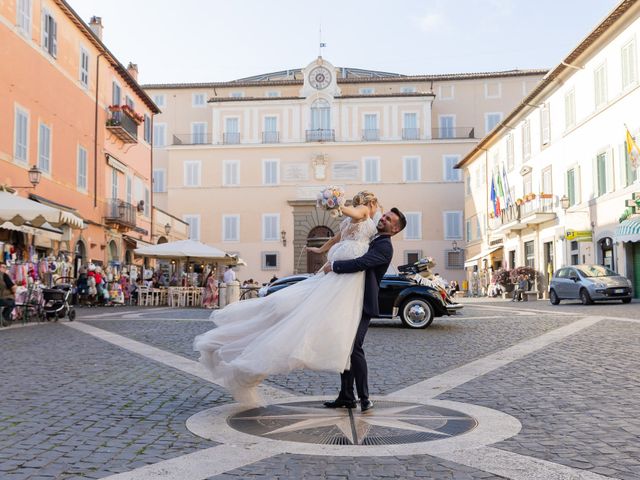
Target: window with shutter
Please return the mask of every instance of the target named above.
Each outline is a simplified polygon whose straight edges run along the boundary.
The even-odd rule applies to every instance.
[[[635,84],[637,80],[636,44],[635,39],[632,40],[622,47],[621,52],[622,82],[622,88],[625,89]]]
[[[153,174],[153,193],[161,193],[166,192],[166,170],[162,169],[154,169]]]
[[[445,233],[445,240],[462,240],[462,211],[449,211],[444,213]]]
[[[185,161],[184,168],[185,169],[184,176],[184,185],[189,187],[193,187],[200,186],[200,175],[201,161]]]
[[[39,129],[39,140],[38,163],[38,168],[42,171],[46,173],[51,173],[51,128],[44,124],[40,124]]]
[[[279,160],[263,160],[263,185],[277,185],[279,182]]]
[[[28,133],[29,115],[27,111],[16,106],[15,115],[15,133],[14,156],[15,162],[28,163]]]
[[[196,214],[191,215],[183,215],[183,219],[188,225],[188,231],[189,239],[199,241],[200,239],[200,215]]]
[[[379,165],[379,158],[364,158],[363,161],[363,181],[366,183],[376,183],[380,182]]]
[[[576,115],[575,106],[575,90],[573,89],[565,94],[565,129],[571,129],[575,124]]]
[[[279,233],[279,218],[280,220],[279,214],[263,214],[263,241],[278,241],[280,236]]]
[[[223,162],[223,186],[230,186],[239,185],[239,161],[230,161],[228,160]]]
[[[422,212],[404,212],[407,222],[406,226],[404,230],[404,240],[420,240],[422,232],[422,226],[421,222]]]
[[[153,142],[155,147],[164,147],[166,144],[166,124],[162,123],[154,123],[153,128]]]
[[[596,109],[604,105],[607,101],[607,89],[606,68],[606,64],[603,64],[594,71],[594,87],[595,107]]]
[[[18,26],[24,34],[30,35],[31,31],[31,10],[32,12],[31,0],[18,0],[17,9],[17,24]]]
[[[444,180],[448,182],[457,182],[461,180],[461,172],[459,169],[455,169],[455,165],[459,162],[460,156],[458,155],[446,155],[443,157],[444,169]]]
[[[87,150],[81,146],[78,147],[77,172],[77,188],[80,190],[87,190]]]
[[[420,157],[403,157],[403,177],[405,182],[415,182],[420,181],[421,174],[420,169]]]
[[[80,52],[80,72],[79,79],[81,84],[86,88],[88,87],[89,77],[89,54],[85,48],[81,47]]]
[[[223,241],[239,241],[239,215],[223,215]]]
[[[541,111],[541,141],[542,145],[548,145],[550,142],[550,123],[549,104],[547,103],[542,106]]]
[[[509,133],[507,136],[506,142],[507,160],[507,167],[508,171],[513,170],[514,166],[514,141],[513,134]]]

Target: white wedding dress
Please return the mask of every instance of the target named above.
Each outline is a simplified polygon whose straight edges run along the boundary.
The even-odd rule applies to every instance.
[[[298,369],[309,369],[339,373],[348,368],[352,346],[361,316],[364,292],[364,272],[341,274],[331,272],[327,275],[320,273],[266,297],[240,301],[212,313],[211,318],[218,327],[194,338],[194,350],[201,352],[200,361],[212,372],[214,381],[228,390],[238,402],[249,405],[257,405],[261,403],[256,387],[269,375],[289,372]],[[341,240],[331,248],[328,254],[329,261],[357,258],[367,252],[370,242],[377,230],[371,218],[354,224],[348,217],[340,224]]]

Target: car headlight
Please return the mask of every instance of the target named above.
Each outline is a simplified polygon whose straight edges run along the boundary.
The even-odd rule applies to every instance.
[[[602,283],[595,283],[594,281],[594,286],[597,288],[605,288],[607,287],[606,284]]]
[[[625,278],[627,282],[629,287],[633,287],[633,283],[630,279],[626,278]]]

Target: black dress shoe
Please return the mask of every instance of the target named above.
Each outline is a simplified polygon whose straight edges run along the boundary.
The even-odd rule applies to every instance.
[[[328,408],[356,408],[357,404],[356,401],[351,401],[345,400],[338,398],[337,400],[324,402],[324,406]]]
[[[370,400],[363,400],[365,401],[361,401],[361,412],[363,413],[372,409],[373,409],[374,405],[374,403]]]

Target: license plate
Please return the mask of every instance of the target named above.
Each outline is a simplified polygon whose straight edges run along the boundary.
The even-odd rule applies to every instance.
[[[614,293],[624,293],[624,289],[614,289]]]

